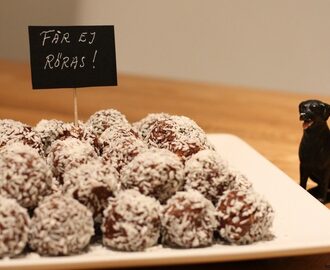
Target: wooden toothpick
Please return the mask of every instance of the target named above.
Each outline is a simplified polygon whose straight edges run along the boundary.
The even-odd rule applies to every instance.
[[[73,94],[74,110],[74,124],[77,128],[78,126],[78,113],[77,98],[77,92],[76,88],[73,88]]]

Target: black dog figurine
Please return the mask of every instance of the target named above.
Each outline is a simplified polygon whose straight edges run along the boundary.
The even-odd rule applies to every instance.
[[[327,194],[330,182],[330,131],[326,121],[330,115],[330,105],[329,105],[318,100],[308,100],[300,103],[299,106],[300,120],[303,121],[303,136],[301,140],[299,149],[300,169],[300,184],[305,190],[308,178],[309,178],[318,184],[317,193],[313,194],[320,202],[325,203],[327,199]]]

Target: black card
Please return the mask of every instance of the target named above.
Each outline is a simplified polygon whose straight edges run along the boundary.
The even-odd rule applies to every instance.
[[[115,50],[114,26],[29,26],[30,57],[33,89],[60,88],[73,88],[93,86],[106,86],[117,85],[116,59]]]

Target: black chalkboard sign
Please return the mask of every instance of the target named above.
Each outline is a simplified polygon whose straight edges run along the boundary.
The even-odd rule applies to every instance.
[[[73,88],[93,86],[104,86],[117,85],[117,79],[115,49],[114,26],[29,26],[30,57],[33,89],[62,88]]]

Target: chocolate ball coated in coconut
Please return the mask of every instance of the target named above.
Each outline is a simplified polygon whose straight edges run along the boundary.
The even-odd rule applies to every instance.
[[[13,120],[9,119],[2,119],[0,122],[0,148],[4,146],[9,143],[18,142],[28,145],[33,148],[37,150],[40,155],[44,156],[43,146],[41,138],[31,127],[18,121]]]
[[[86,164],[82,164],[64,173],[63,178],[63,193],[71,196],[87,207],[93,214],[95,221],[101,222],[102,212],[108,204],[109,197],[113,197],[120,189],[119,175],[116,169],[100,158],[93,160],[89,160]]]
[[[50,145],[56,140],[57,140],[60,135],[64,132],[65,128],[65,123],[62,121],[54,119],[49,119],[51,120],[42,119],[44,120],[39,121],[35,127],[34,130],[41,138],[43,144],[43,148],[46,155],[47,155]]]
[[[89,126],[81,122],[79,122],[77,126],[72,123],[65,123],[61,130],[56,139],[59,140],[64,140],[68,138],[74,138],[78,139],[83,142],[90,144],[94,149],[96,153],[100,154],[100,146],[98,138],[93,129]]]
[[[153,124],[149,133],[146,138],[149,145],[156,147],[168,149],[176,154],[184,160],[188,159],[191,156],[201,150],[211,148],[211,146],[207,139],[206,135],[200,127],[192,120],[186,117],[182,116],[171,116],[170,118],[158,121]]]
[[[103,240],[104,245],[113,249],[125,251],[140,251],[152,246],[156,245],[160,234],[161,221],[160,220],[160,205],[155,199],[141,194],[137,191],[133,190],[121,191],[115,198],[110,198],[109,205],[104,212],[104,219],[102,224]]]
[[[99,138],[100,144],[102,148],[105,148],[110,145],[116,142],[117,140],[127,138],[135,139],[139,139],[139,136],[137,131],[130,125],[125,125],[127,126],[120,126],[109,128],[104,131]]]
[[[35,210],[31,222],[31,227],[29,235],[29,245],[31,249],[42,255],[54,256],[59,255],[67,255],[79,253],[89,244],[91,238],[94,233],[94,227],[92,213],[83,205],[71,197],[55,194],[44,199]]]
[[[7,197],[16,199],[22,207],[31,208],[36,206],[41,199],[51,193],[52,181],[53,177],[49,166],[44,159],[40,156],[36,150],[27,145],[20,143],[12,143],[1,149],[0,160],[0,194]]]
[[[50,165],[54,175],[58,180],[61,185],[63,182],[63,173],[69,170],[96,158],[97,154],[94,149],[90,144],[83,142],[75,138],[70,137],[64,140],[58,140],[53,143],[49,149],[49,153],[47,157],[47,161]]]
[[[169,199],[163,209],[162,220],[162,240],[164,244],[174,247],[189,248],[209,246],[213,241],[213,234],[218,225],[215,208],[212,203],[203,196],[198,191],[192,190],[182,192],[177,192],[174,196]]]
[[[274,211],[269,203],[251,189],[247,190],[227,190],[220,199],[217,208],[219,223],[219,233],[221,238],[229,243],[240,244],[248,244],[265,239],[270,235],[270,229],[273,223]]]
[[[202,150],[192,156],[185,164],[185,189],[194,189],[198,191],[208,199],[212,201],[213,203],[217,203],[218,199],[222,194],[227,185],[228,165],[215,151],[206,149],[208,150]]]
[[[96,112],[87,120],[86,125],[90,126],[99,137],[106,129],[114,127],[129,125],[129,124],[125,116],[120,112],[114,109],[107,109],[105,110],[101,110]]]
[[[26,209],[20,206],[14,199],[10,199],[0,196],[0,258],[7,257],[13,257],[21,253],[25,247],[27,243],[28,239],[28,235],[30,223],[30,218]]]
[[[229,190],[246,190],[253,189],[253,185],[248,178],[248,177],[238,170],[231,167],[228,167],[226,178],[226,180],[224,183],[223,188],[223,192]]]
[[[152,113],[150,114],[149,114],[145,117],[141,119],[141,120],[134,123],[133,122],[133,127],[137,129],[141,138],[144,140],[150,132],[152,125],[158,121],[164,120],[170,117],[170,115],[166,113]]]
[[[78,126],[76,126],[72,123],[66,123],[62,121],[53,119],[49,120],[42,120],[38,123],[34,129],[40,136],[42,140],[44,147],[44,151],[47,155],[49,151],[51,144],[57,140],[64,140],[70,137],[75,138],[88,143],[94,147],[96,152],[99,153],[100,149],[100,145],[99,144],[98,139],[91,127],[87,126],[82,122],[79,121]]]
[[[166,202],[167,199],[176,193],[183,185],[183,165],[179,158],[173,153],[165,149],[151,148],[139,154],[121,170],[121,181],[124,188],[129,189],[135,189],[142,193],[142,194],[154,197],[162,203]]]
[[[102,156],[105,160],[110,161],[116,169],[120,172],[122,168],[130,162],[140,153],[141,153],[147,149],[146,145],[143,141],[139,139],[134,136],[121,136],[117,138],[108,142],[108,144],[104,146]]]

